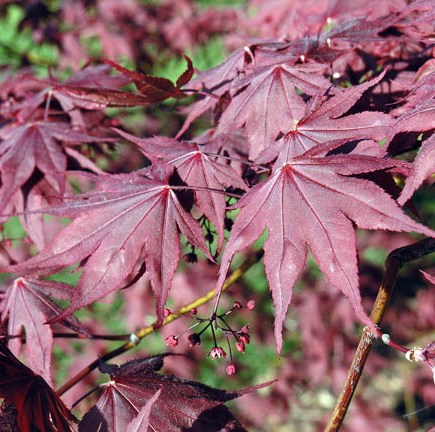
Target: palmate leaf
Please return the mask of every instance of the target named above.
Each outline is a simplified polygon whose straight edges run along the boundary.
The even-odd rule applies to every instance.
[[[233,92],[240,91],[233,98],[221,117],[216,133],[226,133],[230,130],[245,125],[245,129],[251,145],[250,157],[255,158],[264,148],[273,143],[279,134],[287,132],[294,121],[300,119],[305,114],[305,104],[297,93],[296,88],[307,94],[312,95],[322,90],[325,91],[331,84],[319,73],[326,68],[322,65],[305,65],[291,66],[283,64],[258,68],[248,72],[247,76],[236,83],[233,87]],[[243,91],[239,90],[247,86]]]
[[[81,196],[63,207],[45,209],[49,213],[75,218],[72,223],[57,235],[50,244],[35,257],[23,263],[8,267],[10,272],[49,274],[61,268],[86,259],[81,277],[69,305],[63,314],[62,318],[118,289],[136,274],[138,266],[144,261],[156,296],[156,307],[159,324],[163,320],[165,304],[170,286],[180,258],[180,230],[192,244],[200,248],[212,260],[207,249],[201,228],[196,220],[184,209],[166,181],[146,179],[138,174],[94,177],[101,190]]]
[[[341,139],[351,140],[364,138],[378,140],[389,137],[394,121],[388,114],[376,112],[367,112],[345,115],[356,103],[365,91],[377,84],[384,77],[385,72],[372,80],[345,90],[335,92],[329,99],[325,99],[324,91],[317,92],[307,104],[296,92],[294,86],[299,85],[312,95],[315,88],[321,88],[322,83],[305,73],[306,87],[302,86],[302,78],[298,75],[298,81],[293,77],[286,80],[284,72],[277,72],[281,69],[273,68],[274,80],[263,80],[267,87],[261,90],[263,97],[258,99],[254,90],[255,81],[243,91],[236,96],[222,116],[218,131],[227,133],[231,130],[244,124],[250,144],[250,156],[260,162],[268,162],[276,157],[283,142],[290,141],[294,154],[300,154],[321,143]],[[255,113],[259,110],[263,113],[263,119],[258,121]],[[275,141],[279,135],[285,135],[282,139]],[[261,111],[264,107],[268,112]]]
[[[57,192],[63,192],[64,178],[64,172],[67,167],[67,161],[66,150],[67,144],[104,141],[103,139],[73,130],[69,124],[54,122],[36,121],[31,123],[19,124],[11,124],[1,129],[0,136],[3,140],[0,143],[0,173],[1,177],[0,200],[0,213],[13,195],[30,177],[36,168],[43,173],[46,179]]]
[[[159,355],[153,357],[130,361],[120,366],[104,365],[101,370],[110,374],[111,381],[105,385],[105,390],[97,403],[84,417],[79,426],[79,432],[98,430],[102,432],[118,432],[127,430],[127,426],[147,402],[156,397],[156,392],[161,392],[151,408],[148,431],[161,431],[170,432],[187,431],[194,432],[245,431],[223,403],[255,390],[271,384],[271,382],[230,392],[209,387],[200,383],[171,376],[163,375],[156,372],[162,367],[164,355]]]
[[[276,158],[281,149],[291,157],[297,156],[315,147],[328,142],[341,140],[346,141],[369,139],[377,141],[391,138],[394,121],[392,117],[384,113],[367,111],[349,115],[345,115],[355,104],[365,91],[377,84],[384,76],[385,72],[375,78],[362,84],[337,92],[326,101],[321,93],[317,93],[306,105],[301,99],[297,100],[299,105],[298,113],[305,112],[300,118],[295,118],[291,126],[282,138],[266,147],[256,160],[260,163],[268,162]]]
[[[226,187],[232,187],[246,190],[246,185],[237,173],[229,166],[218,163],[202,151],[198,145],[193,142],[186,142],[164,137],[157,137],[141,139],[117,129],[117,132],[128,140],[137,144],[140,150],[151,160],[160,159],[175,167],[181,178],[187,185],[198,188],[195,191],[196,203],[203,213],[215,226],[218,236],[218,252],[220,251],[224,237],[224,219],[226,207],[226,202],[224,192]]]
[[[16,408],[17,414],[17,418],[8,418],[0,420],[0,424],[5,421],[19,424],[19,432],[33,432],[37,431],[50,432],[72,432],[73,430],[69,423],[74,417],[59,398],[54,391],[41,376],[37,375],[30,369],[20,362],[10,351],[3,342],[0,341],[0,398],[4,398],[7,404],[11,404]],[[0,416],[3,416],[2,410]]]
[[[293,158],[291,149],[282,152],[274,167],[272,175],[264,182],[251,189],[234,207],[241,209],[233,226],[231,234],[222,259],[218,288],[221,289],[234,254],[249,246],[267,229],[268,236],[264,246],[265,255],[264,260],[267,276],[275,305],[275,334],[278,352],[282,346],[282,325],[291,299],[293,287],[304,266],[308,248],[330,283],[338,288],[347,296],[360,320],[370,326],[370,321],[362,307],[359,289],[355,234],[353,224],[362,229],[385,229],[393,231],[414,231],[433,237],[435,232],[415,222],[403,213],[395,201],[378,186],[371,181],[351,176],[396,167],[400,162],[359,155],[341,155],[322,157],[324,147],[320,147]]]
[[[1,322],[7,321],[8,336],[18,336],[9,340],[8,345],[12,352],[17,356],[24,347],[27,362],[33,371],[42,376],[48,384],[52,384],[51,370],[52,364],[51,360],[53,343],[53,332],[47,321],[55,318],[62,313],[62,308],[47,296],[51,295],[58,299],[69,299],[73,290],[72,286],[52,281],[48,281],[26,278],[17,278],[6,292],[3,300],[0,304]],[[81,327],[78,321],[72,317],[61,322],[61,323],[72,330],[83,334],[87,334],[86,330]],[[23,347],[21,337],[24,328],[27,343]]]

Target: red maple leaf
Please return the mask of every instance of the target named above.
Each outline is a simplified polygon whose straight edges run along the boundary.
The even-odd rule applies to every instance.
[[[434,88],[430,99],[427,94],[420,97],[426,97],[427,99],[419,102],[414,108],[406,112],[397,119],[396,129],[396,133],[407,131],[423,131],[435,129],[435,90]],[[433,74],[433,79],[435,82],[435,74]]]
[[[234,207],[241,209],[234,224],[222,260],[218,289],[221,289],[234,254],[249,246],[267,229],[269,234],[264,245],[266,273],[275,305],[275,335],[278,351],[282,345],[282,325],[291,299],[293,287],[304,266],[308,248],[330,283],[340,289],[349,299],[358,317],[367,325],[371,322],[362,308],[359,290],[356,244],[353,224],[362,229],[387,229],[393,231],[415,231],[431,236],[435,235],[433,231],[415,222],[403,213],[394,200],[373,182],[351,176],[394,167],[400,162],[384,160],[376,157],[350,154],[322,157],[325,147],[319,146],[294,158],[290,145],[280,155],[269,178],[249,191]]]
[[[52,328],[47,322],[61,314],[62,308],[52,301],[49,297],[50,294],[58,299],[69,299],[73,291],[73,287],[62,283],[25,278],[18,278],[6,292],[3,300],[0,304],[1,320],[7,322],[8,336],[15,336],[9,340],[8,346],[15,355],[19,354],[23,346],[21,338],[24,327],[26,341],[24,348],[27,361],[33,371],[44,377],[45,381],[52,384],[51,369],[52,364],[51,360],[53,343],[53,335]],[[88,334],[73,317],[63,321],[62,324],[75,331],[84,334]]]
[[[188,65],[187,69],[177,80],[175,84],[168,79],[160,77],[151,76],[130,70],[108,59],[104,59],[104,62],[121,73],[124,76],[130,79],[135,85],[139,93],[137,94],[112,88],[96,87],[68,84],[59,84],[53,85],[55,89],[69,96],[98,104],[102,106],[117,107],[129,107],[145,105],[154,102],[159,102],[167,99],[171,97],[178,97],[182,95],[181,87],[185,85],[191,78],[194,72],[193,66],[189,57],[183,55]]]
[[[406,183],[398,200],[399,204],[403,205],[405,203],[411,198],[412,194],[416,191],[426,178],[428,178],[431,174],[435,173],[435,134],[431,136],[431,137],[424,141],[418,154],[413,163],[410,176],[407,178]]]
[[[17,411],[17,418],[8,419],[11,423],[17,421],[20,432],[33,432],[37,431],[50,432],[72,432],[73,430],[69,423],[74,417],[59,398],[54,391],[41,376],[37,375],[30,369],[20,362],[10,351],[3,342],[0,341],[0,367],[2,372],[0,375],[0,397],[4,399],[8,404],[13,404]]]
[[[66,266],[86,259],[80,280],[74,292],[71,303],[62,315],[62,318],[118,289],[137,273],[137,268],[144,260],[157,300],[157,314],[159,323],[163,321],[165,304],[170,286],[180,258],[180,230],[192,244],[198,247],[211,259],[204,240],[202,230],[198,223],[182,206],[167,181],[151,180],[135,174],[94,177],[101,190],[82,195],[76,200],[63,207],[43,209],[48,213],[76,218],[62,231],[35,257],[23,263],[11,267],[7,270],[25,273],[34,272],[47,274]]]
[[[258,109],[256,102],[251,104],[248,98],[244,104],[240,104],[238,111],[228,110],[223,113],[222,120],[230,111],[234,120],[224,121],[225,128],[219,126],[218,130],[224,131],[231,126],[236,127],[241,125],[236,119],[240,118],[249,123],[250,127],[245,126],[246,132],[250,138],[250,157],[255,158],[264,150],[265,154],[257,160],[261,162],[273,160],[278,153],[283,140],[293,142],[290,146],[294,154],[300,154],[321,143],[334,140],[343,139],[348,140],[367,138],[378,140],[389,136],[389,130],[394,122],[392,118],[386,114],[377,112],[365,112],[344,116],[344,114],[352,108],[364,92],[376,84],[384,77],[382,73],[378,78],[336,93],[326,101],[322,92],[316,93],[307,104],[295,93],[294,85],[287,89],[286,96],[278,100],[282,102],[278,107],[274,105],[277,96],[266,95],[269,99],[267,106],[274,106],[273,110],[269,108],[272,116],[278,118],[285,112],[285,121],[277,120],[271,125],[267,123],[259,129],[258,125],[253,127],[254,132],[249,132],[251,127],[252,109]],[[279,134],[285,134],[284,139],[275,141]],[[294,95],[290,100],[289,96],[292,91]],[[243,93],[237,97],[242,98]],[[272,125],[277,123],[279,127]]]
[[[222,431],[244,431],[244,430],[223,403],[236,398],[244,394],[271,384],[270,382],[230,392],[212,388],[197,382],[181,379],[174,376],[163,375],[156,372],[163,366],[163,355],[131,361],[119,366],[103,365],[102,371],[110,374],[111,381],[105,385],[105,390],[97,403],[84,417],[79,426],[80,431],[100,430],[107,432],[114,432],[125,431],[128,425],[146,403],[154,397],[159,390],[160,395],[151,408],[149,419],[149,431],[157,431],[174,432],[185,430],[203,432]]]
[[[197,144],[164,137],[157,137],[145,139],[141,139],[117,129],[120,135],[137,144],[143,153],[152,160],[160,159],[176,168],[182,180],[188,185],[197,188],[195,191],[196,201],[200,209],[216,228],[218,236],[218,253],[221,247],[224,237],[224,219],[226,207],[224,192],[226,188],[232,186],[246,191],[246,186],[238,174],[228,165],[220,164],[203,152]]]
[[[108,141],[103,139],[73,130],[68,124],[54,122],[36,121],[23,124],[11,124],[1,129],[0,136],[3,140],[0,144],[0,173],[1,177],[0,200],[0,212],[2,211],[16,191],[29,179],[36,169],[42,172],[48,182],[57,193],[63,193],[65,177],[64,173],[67,167],[67,156],[68,152],[65,144],[70,144],[87,142]],[[60,142],[66,143],[61,146]]]
[[[86,127],[83,115],[78,109],[89,110],[98,110],[102,105],[81,99],[62,91],[62,86],[67,89],[70,85],[73,88],[83,87],[90,88],[113,88],[117,89],[130,83],[130,79],[121,75],[109,75],[110,68],[106,65],[100,65],[94,66],[90,65],[82,69],[71,76],[62,84],[54,78],[46,79],[40,79],[28,74],[10,78],[1,83],[0,92],[3,99],[7,100],[2,107],[2,114],[7,118],[13,118],[21,122],[29,121],[35,117],[52,113],[52,109],[59,109],[52,107],[48,112],[48,107],[54,98],[58,101],[63,111],[70,116],[73,125],[82,128]],[[45,109],[38,111],[38,107]]]
[[[251,145],[250,157],[254,158],[266,147],[276,139],[279,134],[287,132],[291,127],[292,122],[303,117],[305,110],[305,104],[297,93],[296,88],[307,94],[312,95],[321,90],[325,91],[331,84],[318,73],[326,68],[322,65],[305,65],[291,66],[284,64],[276,65],[256,68],[233,86],[232,91],[235,95],[220,119],[216,133],[226,132],[245,125],[245,129]]]

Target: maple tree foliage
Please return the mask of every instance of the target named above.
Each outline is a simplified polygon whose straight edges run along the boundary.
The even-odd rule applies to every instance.
[[[6,399],[7,403],[13,404],[16,410],[6,422],[6,424],[15,423],[21,432],[42,431],[60,431],[65,432],[73,430],[69,423],[74,417],[55,393],[41,376],[37,375],[30,369],[21,363],[9,350],[3,342],[0,342],[0,362],[2,369],[2,374],[0,380],[0,396]],[[3,418],[8,415],[9,409],[4,407],[5,402],[2,403],[3,410],[0,414]]]
[[[2,321],[7,321],[9,334],[20,335],[23,327],[27,339],[32,340],[32,344],[26,343],[24,348],[30,352],[27,357],[30,367],[51,384],[52,380],[51,358],[53,345],[53,333],[51,327],[45,323],[51,319],[57,318],[62,313],[62,309],[48,297],[54,294],[57,299],[69,299],[72,286],[57,282],[19,278],[14,280],[13,285],[6,293],[2,301]],[[63,321],[64,325],[72,330],[87,334],[76,318],[72,316]],[[18,354],[21,350],[22,342],[19,337],[10,341],[9,346],[12,352]]]
[[[365,254],[375,245],[389,251],[412,241],[409,232],[435,238],[433,218],[421,204],[419,194],[433,187],[435,168],[434,118],[435,82],[433,38],[435,11],[434,0],[298,1],[252,0],[237,8],[203,7],[191,0],[155,2],[100,0],[69,2],[49,7],[43,2],[30,2],[17,10],[18,2],[10,2],[2,22],[36,42],[43,40],[60,53],[57,65],[41,78],[31,58],[9,46],[20,69],[0,67],[0,213],[1,229],[0,270],[9,274],[0,287],[0,336],[2,368],[0,426],[25,430],[70,430],[75,419],[51,387],[57,380],[53,359],[54,339],[65,332],[80,339],[93,339],[104,327],[94,316],[84,325],[73,313],[83,309],[92,313],[98,301],[122,297],[130,310],[140,310],[141,316],[127,319],[142,327],[144,314],[154,316],[154,329],[164,335],[168,346],[176,350],[180,334],[190,331],[188,342],[197,349],[209,331],[214,347],[205,351],[212,359],[230,357],[227,374],[233,376],[239,368],[229,342],[234,338],[236,351],[245,352],[253,334],[285,356],[291,317],[298,315],[299,342],[307,364],[292,357],[278,373],[278,381],[268,392],[280,400],[298,399],[291,386],[304,382],[320,386],[326,376],[341,378],[345,366],[330,365],[331,354],[339,344],[354,344],[351,334],[357,322],[374,327],[367,314],[374,296]],[[159,354],[116,365],[102,364],[99,371],[111,375],[94,407],[80,410],[79,430],[223,430],[246,430],[223,403],[241,396],[255,404],[258,385],[231,391],[219,390],[194,381],[159,373],[164,361],[188,365],[184,357]],[[163,325],[173,302],[182,307],[185,294],[204,297],[204,286],[216,288],[215,299],[225,304],[224,284],[237,254],[259,249],[265,252],[261,259],[270,296],[263,296],[261,308],[272,299],[273,310],[262,323],[261,312],[251,311],[253,324],[234,331],[227,317],[243,307],[237,302],[224,314],[214,311],[208,321],[192,311],[198,329],[167,333]],[[396,335],[405,342],[433,328],[433,290],[421,289],[408,295],[417,307],[398,300],[385,317],[386,327],[403,322]],[[200,70],[196,46],[216,39],[226,51],[226,59]],[[371,427],[368,419],[383,413],[359,398],[354,427]],[[8,238],[7,230],[16,215],[24,229],[20,239]],[[424,403],[434,403],[433,391],[415,381],[415,392],[424,392]],[[248,305],[251,293],[243,283],[235,290]],[[370,375],[388,365],[376,353]],[[88,362],[100,356],[98,343],[89,348]],[[313,281],[306,265],[319,270],[325,278]],[[254,413],[243,418],[262,428],[261,419]],[[434,280],[431,272],[421,268],[426,287]],[[343,365],[351,356],[345,348],[340,352]],[[228,341],[229,349],[221,347],[216,333]],[[135,294],[137,286],[146,286],[142,298]],[[165,56],[170,68],[161,74]],[[22,14],[14,28],[13,13]],[[57,272],[69,275],[59,282]],[[42,403],[49,407],[38,414]]]
[[[149,415],[149,430],[157,430],[176,431],[181,430],[204,431],[244,431],[223,403],[265,385],[257,386],[232,392],[214,389],[199,383],[180,379],[173,376],[162,376],[156,372],[163,366],[163,356],[156,356],[128,362],[119,367],[111,365],[103,365],[100,369],[110,375],[111,379],[97,403],[86,415],[80,424],[79,430],[97,430],[118,431],[125,430],[127,426],[147,402],[155,398],[154,405]]]

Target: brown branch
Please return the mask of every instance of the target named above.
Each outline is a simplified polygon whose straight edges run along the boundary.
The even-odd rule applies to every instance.
[[[431,253],[435,252],[435,239],[424,239],[416,243],[405,247],[396,249],[389,254],[385,263],[386,271],[376,299],[371,312],[370,317],[374,324],[379,325],[385,312],[400,270],[405,263],[415,260]],[[361,375],[373,343],[374,337],[370,329],[365,327],[348,373],[347,378],[325,431],[326,432],[338,432],[344,419]]]
[[[138,345],[141,340],[158,329],[153,326],[149,326],[140,329],[136,332],[130,335],[130,340],[114,350],[108,352],[101,357],[95,360],[88,365],[56,391],[59,396],[63,394],[98,367],[101,361],[105,362],[119,355],[128,351]],[[212,289],[203,296],[186,305],[177,311],[166,317],[162,325],[162,327],[185,315],[191,313],[191,310],[199,307],[211,301],[215,296],[215,289]],[[239,279],[256,263],[262,258],[263,252],[259,252],[249,255],[242,265],[235,270],[228,276],[222,289],[225,290]]]

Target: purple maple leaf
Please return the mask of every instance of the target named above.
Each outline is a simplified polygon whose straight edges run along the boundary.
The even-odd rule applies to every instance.
[[[293,107],[294,112],[304,113],[293,119],[293,123],[282,138],[265,149],[256,160],[261,163],[268,162],[274,159],[281,150],[287,153],[291,157],[297,156],[323,143],[342,140],[342,142],[363,139],[381,140],[390,138],[392,134],[392,128],[395,120],[387,114],[379,112],[365,112],[348,115],[344,115],[358,100],[365,91],[379,82],[385,74],[383,73],[379,77],[367,82],[336,93],[330,98],[325,101],[321,94],[316,94],[307,105],[299,98],[299,108]]]
[[[137,268],[144,260],[157,300],[157,314],[159,323],[163,321],[165,304],[170,286],[180,258],[180,230],[192,244],[198,247],[211,259],[199,224],[181,205],[175,193],[167,182],[147,179],[135,174],[94,177],[101,190],[82,195],[63,207],[43,209],[48,213],[76,218],[62,231],[36,257],[7,269],[14,272],[47,274],[82,260],[87,260],[83,266],[83,273],[69,305],[63,314],[62,318],[118,289],[137,273]]]
[[[370,321],[362,307],[359,289],[355,234],[353,224],[362,229],[387,229],[393,231],[415,231],[430,236],[435,235],[433,231],[415,222],[403,213],[395,201],[378,186],[371,181],[351,176],[394,167],[400,162],[385,160],[371,156],[353,155],[319,156],[323,151],[323,145],[296,157],[292,157],[292,151],[290,147],[283,151],[275,164],[272,175],[264,182],[251,189],[233,208],[241,208],[233,227],[230,238],[223,255],[218,286],[221,290],[233,255],[251,245],[267,228],[268,236],[264,245],[266,273],[275,305],[275,334],[278,352],[282,346],[282,325],[291,299],[293,287],[304,266],[308,248],[330,283],[338,288],[347,296],[360,320],[370,326]]]
[[[109,432],[117,432],[126,430],[127,426],[143,407],[160,391],[160,395],[153,404],[149,418],[149,430],[172,432],[187,430],[194,432],[245,431],[223,403],[255,390],[271,384],[270,382],[229,392],[223,390],[215,389],[200,383],[171,376],[156,373],[163,365],[164,355],[130,361],[118,367],[113,365],[103,365],[100,369],[104,372],[109,373],[111,378],[98,402],[84,417],[79,426],[79,431],[99,430]]]
[[[1,321],[7,322],[8,336],[16,336],[8,341],[8,346],[16,356],[24,349],[28,363],[32,370],[43,377],[50,384],[52,383],[51,370],[51,359],[53,343],[53,332],[47,321],[55,318],[62,313],[62,308],[49,298],[49,294],[63,300],[69,299],[73,291],[73,287],[58,282],[24,278],[17,278],[6,292],[0,305]],[[87,334],[75,317],[60,322],[65,326],[79,333]],[[25,331],[26,343],[24,346],[21,339],[23,327]]]
[[[7,404],[11,404],[16,408],[6,420],[9,424],[17,424],[20,432],[32,432],[36,431],[53,432],[72,432],[73,430],[69,422],[75,418],[59,398],[54,391],[41,376],[36,374],[17,359],[2,341],[0,341],[0,367],[2,372],[0,375],[0,396]],[[0,418],[4,413],[0,412]]]
[[[67,144],[102,141],[103,139],[73,130],[68,124],[62,123],[39,121],[22,124],[11,124],[0,129],[0,136],[3,140],[0,144],[0,169],[1,177],[0,200],[0,212],[2,211],[16,191],[30,178],[36,168],[43,173],[47,181],[58,194],[62,194],[64,190],[65,171],[67,167],[67,154],[66,145],[62,146],[60,142]]]
[[[305,110],[305,104],[297,93],[296,88],[307,94],[312,95],[322,90],[325,91],[331,84],[319,72],[325,70],[325,66],[316,64],[291,66],[284,64],[269,66],[257,68],[235,84],[232,90],[235,95],[220,119],[216,133],[226,133],[231,130],[245,125],[245,130],[251,145],[250,157],[255,158],[264,148],[273,143],[279,134],[287,132],[291,127],[292,123],[303,117]]]
[[[141,139],[121,131],[117,130],[122,136],[138,145],[140,150],[151,160],[160,159],[176,168],[182,180],[188,185],[196,188],[195,193],[197,205],[216,228],[218,236],[218,253],[222,245],[224,237],[224,219],[226,207],[224,192],[226,187],[233,187],[246,190],[246,185],[237,173],[228,165],[220,164],[201,150],[197,144],[180,141],[164,137],[157,137],[145,139]]]

